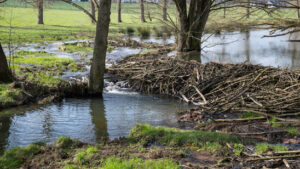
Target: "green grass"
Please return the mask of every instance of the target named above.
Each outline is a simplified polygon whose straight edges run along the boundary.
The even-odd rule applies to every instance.
[[[156,169],[179,169],[180,167],[176,164],[170,160],[166,159],[167,160],[159,160],[155,161],[153,160],[145,160],[138,158],[131,159],[127,160],[122,160],[119,158],[112,157],[110,158],[109,158],[104,161],[104,166],[100,168],[103,169],[151,169],[149,168]]]
[[[173,128],[159,127],[153,127],[147,124],[137,124],[132,130],[131,128],[130,135],[128,136],[136,138],[143,139],[149,142],[154,142],[165,145],[176,146],[200,146],[200,147],[205,143],[207,142],[216,143],[223,145],[226,143],[239,143],[240,141],[237,137],[228,135],[223,133],[211,132],[204,131],[188,130],[182,130]]]
[[[24,148],[16,148],[8,150],[6,150],[2,156],[0,158],[0,168],[3,169],[8,169],[17,168],[21,167],[21,166],[26,159],[39,153],[40,151],[40,145],[36,144],[32,144]]]
[[[260,144],[256,144],[256,150],[257,154],[262,154],[268,151],[273,151],[277,152],[282,151],[286,151],[289,149],[286,146],[282,145],[271,145],[267,143],[258,143]]]
[[[29,51],[21,50],[19,51],[14,53],[15,56],[29,56],[27,55],[36,56],[53,56],[56,54],[46,52],[44,51]]]
[[[22,90],[21,89],[17,89],[10,87],[13,85],[11,84],[0,84],[0,103],[2,106],[6,105],[10,105],[14,103],[15,103],[16,99],[17,101],[20,95]]]
[[[0,25],[0,38],[3,43],[7,43],[9,38],[9,34],[11,26],[13,43],[20,42],[41,42],[45,40],[52,40],[57,41],[94,37],[95,25],[91,24],[90,19],[82,12],[69,5],[62,2],[55,2],[50,5],[46,5],[44,16],[45,25],[37,25],[37,10],[28,5],[25,5],[15,0],[10,0],[0,6],[0,16],[1,20]],[[288,19],[296,19],[296,10],[289,10],[283,9],[276,12],[277,15],[270,16],[261,10],[253,13],[249,19],[242,18],[245,16],[246,10],[241,8],[227,9],[227,17],[223,20],[223,11],[213,11],[210,15],[207,26],[208,26],[208,30],[214,30],[216,27],[228,24],[234,24],[233,28],[238,28],[241,24],[238,23],[252,23],[250,22],[261,23],[267,21],[277,20],[281,18]],[[122,29],[129,27],[136,29],[140,27],[150,28],[164,26],[157,18],[161,18],[161,14],[162,10],[157,8],[155,5],[148,5],[153,19],[152,23],[148,20],[148,23],[140,23],[139,14],[139,9],[138,4],[130,4],[124,3],[122,6],[122,13],[123,23],[117,23],[117,14],[116,10],[117,6],[114,2],[112,6],[111,22],[110,27],[110,35],[115,36]],[[171,4],[168,8],[170,14],[175,20],[175,6]],[[78,3],[88,9],[89,9],[89,2]]]
[[[75,139],[71,139],[70,137],[66,137],[62,136],[59,138],[58,139],[56,143],[56,146],[63,149],[74,148],[75,148],[79,145],[79,141]]]
[[[262,115],[255,114],[253,113],[247,112],[242,114],[241,113],[240,118],[251,118],[262,117]]]
[[[286,128],[286,131],[292,135],[296,135],[295,136],[299,135],[299,132],[297,128],[289,127],[290,128]]]
[[[98,149],[95,147],[90,146],[90,148],[89,146],[86,150],[82,150],[78,152],[75,156],[73,161],[75,164],[82,165],[86,164],[89,160],[91,160],[94,155],[98,152]]]

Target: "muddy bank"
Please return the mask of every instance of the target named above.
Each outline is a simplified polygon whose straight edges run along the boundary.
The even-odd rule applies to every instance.
[[[7,168],[100,168],[107,168],[111,167],[118,168],[123,168],[126,166],[133,168],[155,168],[159,169],[170,168],[181,168],[185,169],[194,168],[243,168],[247,167],[252,168],[261,168],[266,167],[271,168],[278,167],[283,168],[287,166],[290,168],[299,168],[299,151],[289,151],[289,148],[281,145],[257,144],[247,144],[242,140],[236,137],[223,133],[189,130],[183,130],[161,127],[153,127],[146,124],[139,124],[132,129],[128,138],[122,138],[111,141],[104,140],[95,145],[89,145],[66,137],[62,137],[58,139],[55,145],[46,145],[42,143],[33,144],[23,148],[16,148],[11,150],[7,150],[0,158],[0,167]]]

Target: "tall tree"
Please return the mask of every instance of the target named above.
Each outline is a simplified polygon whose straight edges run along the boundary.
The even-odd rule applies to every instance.
[[[122,22],[121,15],[121,1],[123,0],[118,0],[118,5],[117,9],[118,17],[118,22],[121,23]]]
[[[163,0],[163,20],[166,21],[167,21],[167,6],[168,0]]]
[[[38,15],[38,24],[44,24],[44,18],[43,13],[44,9],[43,4],[44,6],[44,0],[37,0]]]
[[[176,37],[177,43],[177,51],[181,52],[194,51],[192,50],[201,51],[201,40],[206,23],[214,0],[190,0],[189,9],[187,4],[187,0],[173,0],[176,6],[178,15],[178,22],[179,24],[177,30],[177,39]]]
[[[0,42],[0,82],[11,82],[13,79],[13,77],[10,70],[8,66],[6,57],[1,44]]]
[[[144,5],[144,0],[140,0],[140,19],[142,23],[146,22],[145,17],[145,13],[144,10],[145,12]]]
[[[96,14],[95,4],[93,0],[90,0],[91,6],[91,14],[93,18],[95,18]],[[95,24],[96,23],[94,19],[92,19],[91,18],[91,23]]]
[[[95,95],[101,95],[103,91],[104,85],[104,77],[105,67],[106,55],[108,43],[107,39],[109,30],[110,19],[111,9],[111,0],[100,0],[98,12],[98,17],[96,29],[96,34],[95,41],[94,50],[91,68],[90,74],[89,85],[89,90],[90,94]]]

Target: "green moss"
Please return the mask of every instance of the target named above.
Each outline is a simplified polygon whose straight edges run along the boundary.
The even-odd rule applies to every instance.
[[[16,56],[24,56],[33,55],[37,56],[35,55],[42,56],[53,56],[56,54],[46,52],[44,51],[26,51],[23,50],[19,51],[13,54]]]
[[[247,112],[242,114],[241,113],[240,118],[253,118],[262,117],[262,115],[255,114],[253,113]]]
[[[58,138],[56,145],[58,147],[63,149],[74,148],[78,147],[79,143],[79,141],[75,139],[71,139],[70,137],[66,137],[60,136],[62,137]]]
[[[269,151],[273,151],[277,152],[282,151],[286,151],[289,149],[286,146],[282,145],[271,145],[267,143],[258,143],[260,144],[256,144],[256,150],[257,154],[261,154],[266,152]]]
[[[112,157],[105,160],[102,169],[148,169],[152,168],[159,169],[179,169],[180,167],[176,164],[170,160],[166,159],[167,160],[160,160],[156,161],[152,160],[144,160],[137,158],[126,160],[122,160],[119,158]]]
[[[2,156],[0,158],[0,168],[5,169],[9,169],[21,167],[21,166],[24,162],[26,158],[27,159],[39,153],[40,151],[40,146],[36,144],[32,144],[24,148],[16,148],[8,150],[6,150]]]
[[[240,141],[237,137],[228,135],[223,133],[211,132],[204,131],[188,130],[183,130],[171,128],[161,127],[153,127],[147,124],[137,124],[130,132],[130,137],[134,137],[147,140],[149,142],[157,142],[161,144],[169,145],[174,146],[189,146],[191,145],[196,146],[200,146],[204,143],[209,142],[222,144],[229,143],[239,143]]]

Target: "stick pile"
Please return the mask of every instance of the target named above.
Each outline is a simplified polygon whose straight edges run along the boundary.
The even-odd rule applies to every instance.
[[[203,113],[214,114],[230,112],[249,112],[262,115],[266,117],[276,117],[277,120],[294,123],[300,123],[300,120],[292,118],[284,118],[280,116],[283,114],[288,114],[292,116],[299,116],[300,112],[300,71],[295,71],[254,65],[240,64],[228,64],[210,63],[204,65],[195,61],[187,61],[170,58],[164,55],[170,51],[161,49],[155,53],[153,52],[143,55],[134,55],[126,58],[117,65],[109,69],[108,72],[128,81],[132,88],[140,92],[151,94],[164,94],[181,98],[183,101],[194,104],[199,106],[198,110],[189,111],[191,121],[197,121],[198,117]]]

